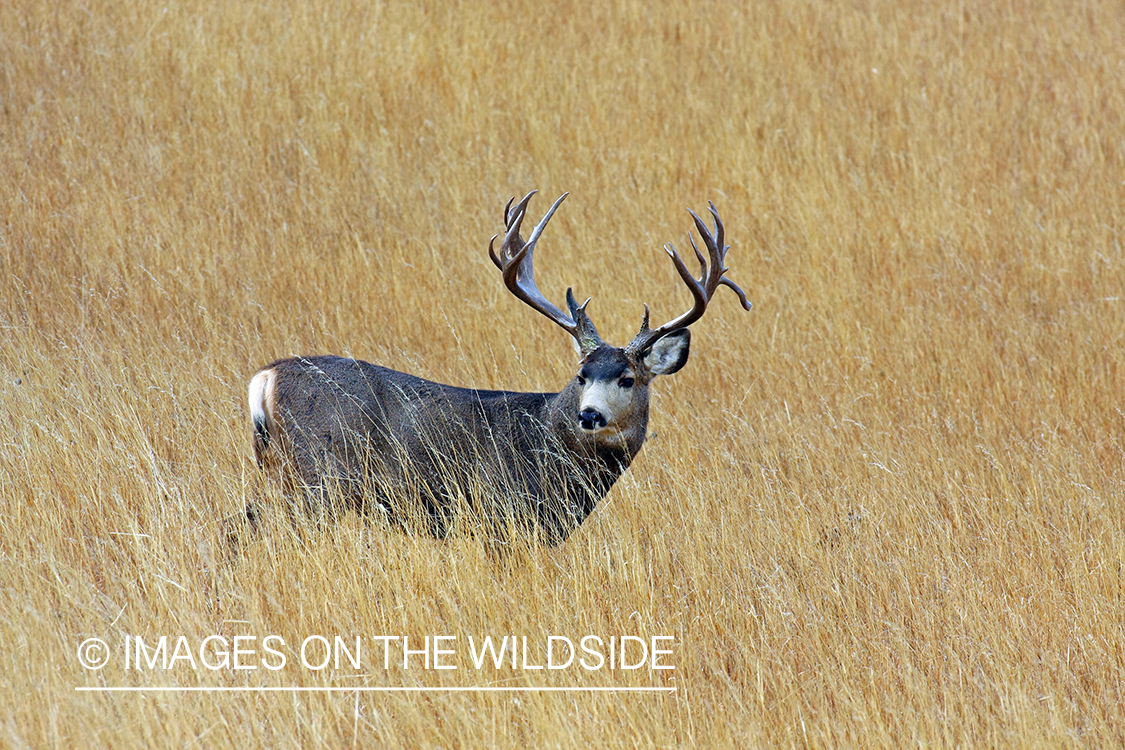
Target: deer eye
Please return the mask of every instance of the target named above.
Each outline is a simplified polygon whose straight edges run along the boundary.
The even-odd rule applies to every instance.
[[[627,389],[633,387],[634,383],[634,378],[625,378],[620,380],[618,384],[621,387]]]
[[[586,379],[580,374],[576,376],[576,380],[578,384],[578,385],[583,386],[586,384]]]

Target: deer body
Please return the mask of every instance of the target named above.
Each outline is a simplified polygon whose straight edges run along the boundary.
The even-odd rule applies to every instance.
[[[572,333],[582,358],[577,374],[558,393],[528,393],[470,389],[441,384],[358,360],[326,355],[285,359],[267,365],[252,378],[248,393],[258,465],[276,464],[315,518],[331,510],[334,498],[362,512],[381,508],[393,522],[410,528],[419,520],[423,531],[439,537],[448,533],[466,502],[495,523],[538,531],[549,545],[563,541],[590,514],[641,450],[647,431],[650,383],[656,376],[677,372],[687,361],[691,339],[686,326],[703,313],[701,308],[721,282],[733,287],[748,308],[741,291],[722,276],[722,226],[716,215],[718,242],[704,228],[700,230],[712,255],[711,278],[705,262],[703,282],[691,278],[676,254],[672,255],[680,274],[695,283],[696,308],[667,326],[650,332],[647,311],[641,332],[627,348],[606,345],[568,289],[569,316],[544,299],[533,281],[532,254],[537,239],[563,198],[558,200],[525,243],[518,234],[530,194],[514,208],[505,208],[506,233],[500,256],[489,250],[513,294]],[[253,523],[256,511],[248,506],[247,516]]]

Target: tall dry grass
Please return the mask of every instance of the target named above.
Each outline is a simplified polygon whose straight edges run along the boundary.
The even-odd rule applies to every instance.
[[[1104,747],[1124,745],[1125,604],[1123,207],[1125,203],[1125,16],[1119,3],[702,3],[131,3],[0,3],[0,635],[3,651],[0,745],[15,747],[521,747],[525,746]],[[458,385],[526,390],[559,388],[575,366],[565,337],[505,293],[484,251],[508,196],[536,187],[547,196],[573,191],[540,245],[540,283],[556,299],[573,283],[608,339],[627,341],[646,301],[665,319],[690,302],[658,246],[687,240],[687,206],[715,200],[729,227],[732,273],[756,304],[749,316],[722,298],[696,327],[692,361],[656,387],[650,443],[598,512],[561,550],[534,550],[499,563],[471,539],[438,543],[368,527],[353,518],[301,545],[286,533],[268,534],[225,563],[214,545],[218,524],[258,488],[242,394],[253,370],[278,355],[345,353]],[[674,672],[556,673],[393,670],[249,672],[82,670],[74,653],[87,636],[215,635],[313,635],[675,635]],[[669,686],[669,694],[77,693],[76,685]]]

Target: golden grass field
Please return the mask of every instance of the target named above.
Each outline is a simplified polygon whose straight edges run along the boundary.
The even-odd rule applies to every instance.
[[[1125,13],[1120,3],[657,3],[108,2],[0,3],[0,693],[0,747],[576,747],[1119,747],[1125,744],[1125,84]],[[600,508],[565,545],[494,558],[476,538],[417,539],[350,517],[302,542],[279,523],[231,557],[220,544],[220,522],[262,487],[250,448],[245,385],[257,367],[283,355],[346,354],[460,386],[555,391],[575,373],[570,340],[506,292],[485,251],[507,199],[535,187],[534,219],[563,191],[572,191],[539,245],[539,284],[556,303],[573,284],[607,338],[622,345],[635,333],[645,301],[661,323],[691,304],[660,244],[687,245],[690,208],[714,200],[727,224],[731,273],[756,306],[749,314],[721,292],[696,332],[687,368],[655,383],[649,443]],[[380,659],[319,671],[295,667],[295,645],[312,636],[475,636],[674,636],[672,670],[387,669]],[[125,669],[124,637],[283,636],[292,662],[285,670]],[[96,687],[676,687],[676,692],[78,692]],[[88,672],[75,654],[90,636],[115,648],[109,667]]]

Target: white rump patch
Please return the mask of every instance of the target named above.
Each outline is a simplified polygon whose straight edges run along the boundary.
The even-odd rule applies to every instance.
[[[272,408],[276,378],[276,372],[272,369],[259,371],[250,381],[248,392],[248,401],[252,420],[257,429],[259,425],[264,429],[272,420]]]

